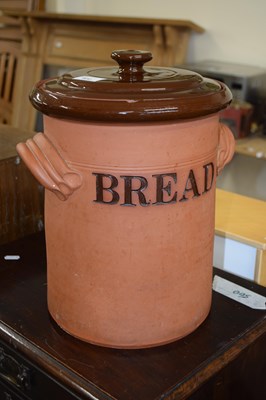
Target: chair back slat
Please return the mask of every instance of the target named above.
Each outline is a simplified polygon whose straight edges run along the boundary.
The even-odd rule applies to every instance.
[[[12,92],[14,80],[15,70],[16,63],[15,58],[13,54],[9,54],[7,58],[6,68],[6,72],[5,83],[3,93],[3,97],[5,101],[10,102],[12,101]]]
[[[6,124],[12,124],[12,105],[14,96],[15,82],[16,73],[17,67],[17,63],[20,52],[20,44],[15,42],[7,41],[0,41],[0,98],[1,102],[0,113],[0,122]]]
[[[2,94],[4,85],[5,75],[6,57],[6,53],[2,53],[1,55],[0,53],[0,97],[2,97]]]

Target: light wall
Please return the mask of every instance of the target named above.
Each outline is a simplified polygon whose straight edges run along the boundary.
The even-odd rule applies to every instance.
[[[193,34],[190,44],[187,61],[192,62],[207,59],[211,59],[266,67],[266,52],[265,48],[266,28],[265,18],[266,14],[266,0],[260,0],[181,0],[136,0],[132,1],[126,0],[46,0],[48,11],[101,15],[158,18],[175,19],[188,19],[205,28],[206,32],[202,34]]]

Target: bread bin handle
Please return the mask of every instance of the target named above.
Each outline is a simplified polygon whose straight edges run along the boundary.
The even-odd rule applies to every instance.
[[[230,129],[224,124],[220,123],[219,126],[219,141],[218,145],[217,164],[217,175],[219,175],[223,169],[225,165],[229,163],[231,160],[234,154],[235,148],[235,140],[233,135]]]
[[[55,193],[60,200],[67,200],[70,195],[82,185],[82,177],[79,172],[76,171],[69,166],[62,157],[52,142],[42,133],[37,133],[34,137],[29,139],[24,143],[19,143],[16,147],[18,153],[37,180],[47,189]]]

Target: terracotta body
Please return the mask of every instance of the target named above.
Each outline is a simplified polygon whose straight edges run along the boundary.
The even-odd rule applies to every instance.
[[[216,175],[232,157],[234,146],[233,136],[227,127],[219,124],[219,115],[215,113],[200,118],[181,121],[112,124],[94,121],[76,121],[44,116],[44,134],[38,134],[25,145],[18,145],[18,151],[36,177],[47,189],[45,195],[45,223],[48,271],[48,305],[50,313],[58,324],[70,334],[89,342],[112,347],[138,348],[159,345],[181,338],[196,329],[207,316],[211,305],[215,193]]]

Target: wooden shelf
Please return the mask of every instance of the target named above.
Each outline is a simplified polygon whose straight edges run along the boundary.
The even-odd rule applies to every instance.
[[[94,15],[77,14],[63,13],[54,13],[42,11],[22,12],[15,12],[10,11],[7,15],[14,16],[43,19],[58,20],[78,21],[95,22],[104,22],[120,24],[126,24],[149,25],[165,25],[183,27],[193,30],[198,33],[203,33],[205,29],[191,21],[187,20],[165,19],[148,18],[132,17],[118,17],[114,16]]]

